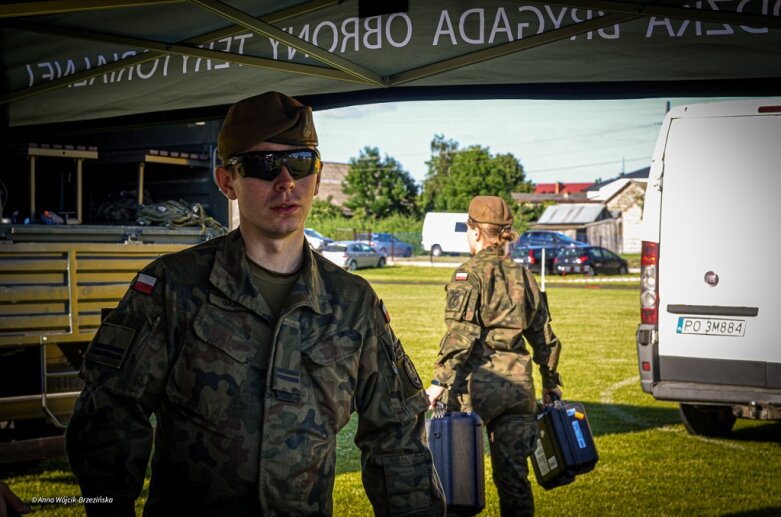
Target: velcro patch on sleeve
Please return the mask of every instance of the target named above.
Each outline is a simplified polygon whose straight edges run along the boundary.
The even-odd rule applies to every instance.
[[[468,276],[468,273],[464,272],[457,272],[455,275],[455,280],[458,281],[463,281],[467,280]]]
[[[135,291],[143,293],[148,295],[152,294],[155,285],[157,281],[157,278],[151,276],[143,273],[139,273],[135,281],[133,282],[132,287]]]
[[[103,323],[98,330],[86,353],[85,358],[91,361],[108,366],[115,369],[120,369],[135,335],[135,329],[121,326],[109,323]]]
[[[380,302],[382,312],[386,322],[388,325],[391,321],[391,319],[388,311],[387,308],[382,300]]]

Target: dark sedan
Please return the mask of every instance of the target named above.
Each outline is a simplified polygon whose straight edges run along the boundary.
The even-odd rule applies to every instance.
[[[542,252],[545,251],[545,270],[546,274],[555,273],[554,265],[554,261],[558,253],[559,249],[554,247],[530,246],[521,246],[514,248],[511,256],[514,261],[525,266],[531,271],[540,275],[542,268]]]
[[[587,275],[604,274],[626,274],[628,271],[628,264],[626,260],[613,252],[605,248],[596,246],[586,246],[584,247],[566,248],[562,249],[554,261],[555,270],[560,274],[577,273],[582,273]]]

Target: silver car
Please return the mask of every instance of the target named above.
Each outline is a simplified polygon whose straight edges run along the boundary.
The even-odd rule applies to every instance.
[[[334,240],[326,237],[315,230],[311,228],[305,228],[304,232],[306,240],[308,241],[312,248],[319,251],[332,242]]]
[[[329,244],[322,250],[321,254],[326,258],[337,265],[350,270],[354,270],[364,267],[381,267],[385,265],[386,261],[385,255],[380,253],[366,243],[358,241],[337,241]]]

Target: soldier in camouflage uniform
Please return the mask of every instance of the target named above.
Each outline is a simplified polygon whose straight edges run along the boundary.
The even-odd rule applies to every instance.
[[[508,255],[509,244],[518,238],[512,227],[512,213],[503,199],[491,196],[477,196],[470,202],[467,237],[473,258],[459,267],[446,287],[447,295],[445,317],[447,328],[435,366],[435,377],[427,391],[432,407],[439,398],[445,396],[449,411],[475,411],[486,424],[490,446],[494,481],[499,494],[502,516],[534,515],[534,508],[526,461],[536,442],[536,405],[530,354],[523,338],[533,348],[533,361],[539,365],[543,386],[543,398],[550,403],[551,392],[561,397],[560,378],[556,371],[561,345],[550,327],[547,309],[533,277],[527,269],[511,260]]]
[[[320,165],[310,108],[274,91],[233,105],[219,135],[219,153],[225,165],[216,170],[216,180],[224,195],[239,202],[240,228],[227,235],[155,261],[138,275],[120,304],[104,321],[86,352],[82,375],[86,382],[67,432],[67,454],[85,497],[108,497],[112,504],[86,504],[88,515],[134,515],[134,502],[141,490],[153,441],[152,475],[144,515],[331,515],[335,475],[336,437],[354,410],[360,416],[355,441],[362,452],[363,483],[376,515],[444,515],[443,493],[422,437],[428,400],[414,366],[390,328],[388,313],[367,282],[336,267],[305,245],[304,223],[319,184]],[[157,418],[154,432],[149,416]]]

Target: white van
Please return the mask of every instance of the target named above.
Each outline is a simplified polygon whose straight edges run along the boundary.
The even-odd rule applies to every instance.
[[[425,215],[422,233],[422,245],[424,250],[435,256],[439,256],[443,253],[470,253],[466,236],[467,227],[466,223],[468,214],[463,213],[430,212]]]
[[[657,399],[680,402],[680,415],[689,433],[716,436],[730,433],[736,417],[781,420],[781,329],[774,326],[781,318],[781,279],[771,262],[781,247],[781,203],[777,200],[781,187],[781,98],[681,106],[670,111],[664,120],[654,153],[644,205],[641,286],[641,323],[636,334],[641,387]]]

